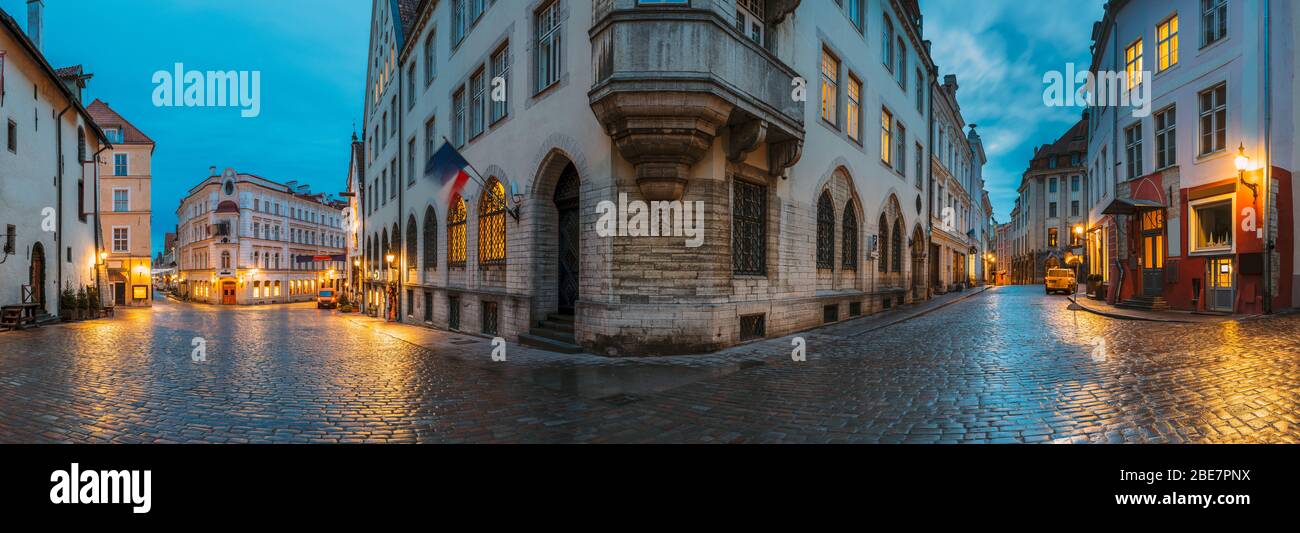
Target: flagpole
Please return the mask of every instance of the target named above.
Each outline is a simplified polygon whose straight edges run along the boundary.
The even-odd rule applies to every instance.
[[[465,158],[466,163],[469,167],[475,173],[476,179],[481,187],[486,187],[486,180],[482,176],[480,172]],[[456,146],[450,142],[451,141],[444,136],[442,137],[444,140],[444,142],[454,147]]]

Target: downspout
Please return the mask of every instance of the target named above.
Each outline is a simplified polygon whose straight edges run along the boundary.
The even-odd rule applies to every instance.
[[[1121,249],[1120,244],[1125,242],[1123,218],[1127,215],[1114,215],[1116,253],[1114,259],[1118,272],[1118,279],[1114,291],[1108,290],[1107,298],[1115,302],[1120,301],[1125,275],[1125,261],[1124,254],[1119,253]],[[1111,156],[1113,158],[1106,172],[1107,176],[1113,176],[1117,178],[1104,177],[1110,181],[1112,200],[1117,200],[1119,196],[1118,188],[1117,169],[1120,157],[1118,138],[1118,117],[1119,109],[1113,102],[1111,106],[1112,137]],[[1120,63],[1116,16],[1111,18],[1111,37],[1112,67],[1117,67]]]
[[[1263,310],[1264,314],[1272,314],[1272,261],[1274,249],[1270,204],[1272,184],[1271,135],[1272,114],[1271,85],[1271,43],[1270,0],[1264,0],[1264,98],[1265,106],[1264,143],[1265,157],[1262,202],[1262,216],[1265,240],[1264,247],[1264,289]]]
[[[71,103],[56,116],[55,124],[56,128],[56,151],[55,155],[56,173],[57,218],[56,243],[56,263],[59,267],[56,268],[57,280],[56,295],[60,295],[64,285],[63,276],[64,264],[69,258],[64,249],[63,242],[63,235],[64,231],[63,216],[64,209],[63,202],[63,180],[64,174],[63,170],[62,135],[62,118],[72,107]],[[63,311],[60,306],[59,313]]]
[[[94,184],[94,225],[96,254],[100,253],[103,249],[102,234],[102,227],[100,213],[100,209],[99,162],[99,155],[110,148],[112,146],[106,143],[92,156]],[[102,282],[100,278],[100,266],[98,263],[98,255],[96,255],[96,285],[101,305],[104,300],[104,294]],[[84,176],[84,161],[82,171]]]
[[[404,274],[407,270],[406,263],[411,260],[407,256],[405,243],[411,237],[405,233],[409,230],[404,223],[404,193],[406,186],[406,181],[401,174],[400,170],[405,162],[403,158],[404,136],[404,129],[402,125],[404,112],[403,107],[406,103],[404,96],[404,69],[399,65],[396,79],[398,94],[398,103],[394,118],[397,122],[397,130],[398,134],[396,139],[399,174],[395,180],[398,191],[398,204],[397,225],[401,228],[402,242],[396,244],[401,253],[397,255],[403,259],[399,263],[399,268],[397,286],[397,292],[394,296],[396,322],[402,322],[402,296],[404,292]],[[407,168],[408,173],[414,170]],[[411,301],[406,305],[414,305]]]

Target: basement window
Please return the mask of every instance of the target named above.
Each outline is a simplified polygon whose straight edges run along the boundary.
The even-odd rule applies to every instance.
[[[757,314],[753,315],[740,316],[740,340],[743,341],[758,339],[765,337],[765,314]]]

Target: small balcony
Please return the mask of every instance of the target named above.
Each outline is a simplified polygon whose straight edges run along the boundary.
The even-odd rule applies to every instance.
[[[804,135],[804,103],[791,97],[797,73],[768,50],[737,30],[713,8],[639,7],[629,2],[614,1],[598,7],[589,35],[592,41],[594,82],[589,94],[592,110],[605,127],[623,156],[635,166],[638,185],[647,200],[669,200],[679,198],[684,191],[690,166],[698,162],[724,128],[730,128],[727,156],[736,162],[765,142],[769,149],[769,171],[776,176],[797,162]],[[798,1],[769,1],[769,31],[774,31]]]

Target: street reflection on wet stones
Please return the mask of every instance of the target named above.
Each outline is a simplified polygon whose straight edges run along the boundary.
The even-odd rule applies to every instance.
[[[1210,324],[1182,324],[1116,320],[1067,309],[1065,298],[1044,296],[1038,287],[999,287],[901,323],[867,332],[853,320],[807,332],[807,362],[791,361],[789,338],[771,339],[696,358],[604,360],[513,351],[508,362],[491,362],[482,342],[425,346],[408,341],[405,328],[302,306],[229,308],[158,301],[152,310],[125,310],[113,318],[0,334],[0,442],[228,443],[261,442],[664,442],[1063,443],[1300,442],[1300,316],[1287,315]],[[192,360],[191,341],[205,339],[206,361]]]

